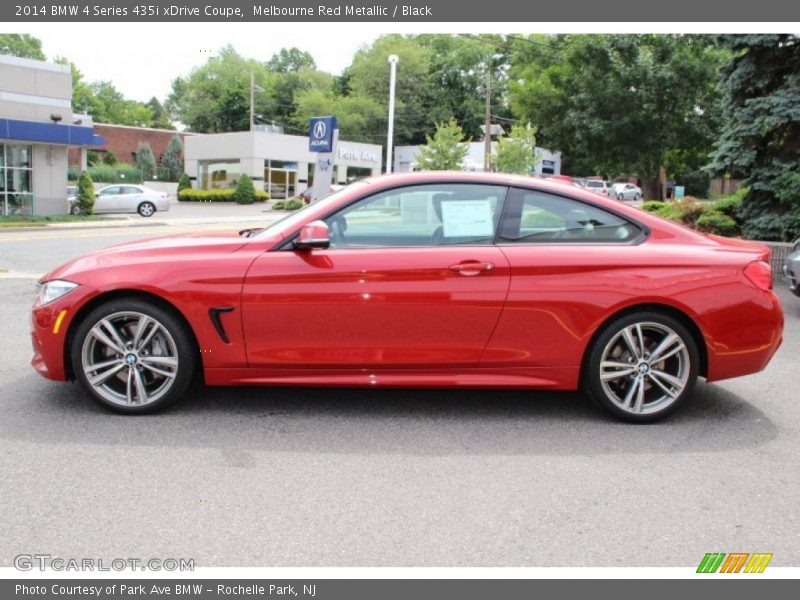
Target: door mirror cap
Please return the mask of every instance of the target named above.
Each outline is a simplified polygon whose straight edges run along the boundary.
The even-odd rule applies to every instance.
[[[295,249],[302,250],[310,250],[314,248],[328,248],[330,244],[329,227],[324,221],[316,220],[303,226],[293,244]]]

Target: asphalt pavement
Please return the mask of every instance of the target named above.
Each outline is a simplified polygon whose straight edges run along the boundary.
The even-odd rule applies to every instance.
[[[772,566],[800,566],[800,401],[797,393],[800,349],[800,302],[777,283],[787,316],[784,344],[765,372],[716,384],[699,382],[692,402],[666,422],[642,427],[613,421],[579,394],[493,391],[337,390],[202,388],[165,413],[144,417],[125,417],[108,413],[83,396],[77,385],[45,381],[31,369],[28,316],[34,290],[34,276],[81,252],[149,234],[133,228],[82,237],[0,233],[0,266],[18,273],[0,279],[0,506],[0,566],[12,566],[15,554],[47,553],[64,557],[193,557],[198,566],[694,566],[709,551],[773,552]],[[175,225],[163,227],[164,233],[183,230]]]

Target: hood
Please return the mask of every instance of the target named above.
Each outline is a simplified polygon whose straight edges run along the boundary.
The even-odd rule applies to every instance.
[[[139,263],[163,262],[173,258],[177,259],[190,257],[199,258],[234,252],[246,244],[248,239],[234,232],[194,233],[143,239],[119,244],[103,249],[85,254],[56,268],[42,277],[40,281],[61,278],[69,279],[71,275],[83,272]]]

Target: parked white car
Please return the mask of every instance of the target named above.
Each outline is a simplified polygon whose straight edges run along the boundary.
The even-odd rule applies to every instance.
[[[585,189],[598,194],[608,196],[609,194],[609,188],[606,182],[601,180],[591,179],[586,179],[585,182]]]
[[[166,193],[154,190],[141,185],[125,184],[115,184],[99,188],[95,194],[95,202],[93,210],[94,214],[111,213],[137,213],[144,217],[151,217],[156,211],[169,211],[169,199]]]
[[[611,196],[621,200],[641,200],[643,196],[641,188],[631,183],[616,183],[612,185]]]

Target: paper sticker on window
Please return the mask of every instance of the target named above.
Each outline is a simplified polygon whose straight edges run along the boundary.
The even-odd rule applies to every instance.
[[[444,237],[491,237],[494,233],[494,225],[490,199],[485,200],[444,200],[441,205]]]

